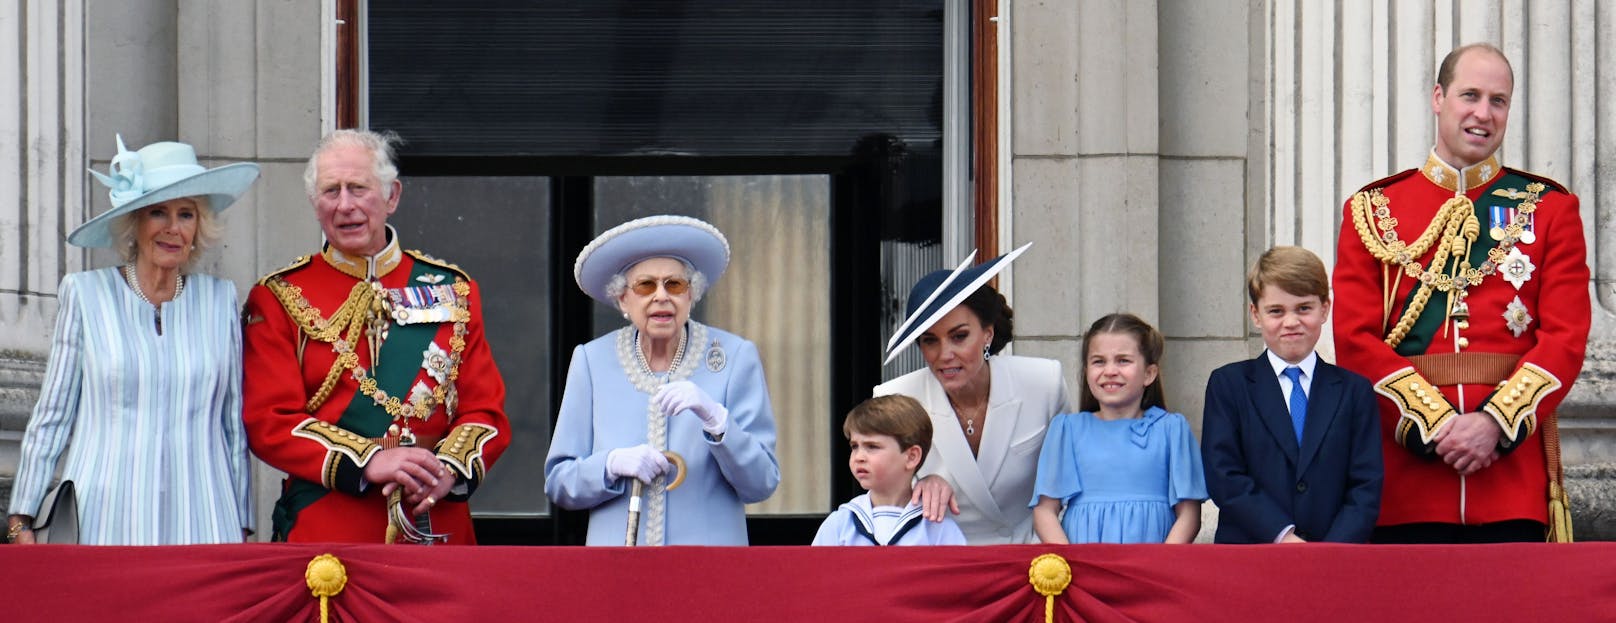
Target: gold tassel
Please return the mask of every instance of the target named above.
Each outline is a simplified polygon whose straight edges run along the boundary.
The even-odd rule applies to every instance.
[[[1573,542],[1572,521],[1569,498],[1564,489],[1563,483],[1564,478],[1557,417],[1540,417],[1539,432],[1543,439],[1546,469],[1549,480],[1548,519],[1547,542],[1568,543]]]
[[[311,559],[306,569],[305,578],[312,595],[320,599],[320,622],[329,623],[329,598],[335,596],[344,590],[347,579],[345,568],[338,558],[330,554],[322,554]]]
[[[1549,517],[1549,527],[1546,542],[1565,543],[1573,543],[1573,531],[1569,500],[1560,482],[1553,480],[1550,484]]]
[[[1029,582],[1037,592],[1046,597],[1045,612],[1045,623],[1053,623],[1053,614],[1054,598],[1065,590],[1071,584],[1072,574],[1069,563],[1062,557],[1056,554],[1051,553],[1038,556],[1032,561],[1029,571]]]

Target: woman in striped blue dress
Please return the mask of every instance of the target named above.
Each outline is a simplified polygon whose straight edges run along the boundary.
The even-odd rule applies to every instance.
[[[19,543],[35,542],[30,526],[53,480],[59,457],[67,450],[61,479],[74,481],[77,497],[80,543],[134,545],[240,542],[252,526],[248,458],[241,416],[241,344],[235,285],[228,280],[190,272],[204,249],[220,236],[215,214],[232,204],[258,177],[258,165],[243,162],[207,170],[198,164],[192,146],[173,142],[154,143],[132,153],[125,149],[120,136],[109,176],[91,171],[110,191],[112,208],[72,232],[67,241],[81,247],[116,247],[127,264],[66,275],[61,281],[56,326],[40,397],[27,427],[7,521],[9,539]]]

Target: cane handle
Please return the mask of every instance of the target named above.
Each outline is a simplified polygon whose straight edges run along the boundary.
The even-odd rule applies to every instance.
[[[687,468],[685,460],[678,453],[671,451],[664,451],[663,454],[673,466],[674,470],[674,475],[672,481],[667,485],[666,490],[671,491],[678,487],[684,482],[687,472]]]

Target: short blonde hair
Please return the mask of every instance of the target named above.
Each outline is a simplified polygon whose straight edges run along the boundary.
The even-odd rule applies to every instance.
[[[196,204],[198,220],[196,233],[193,239],[193,248],[181,268],[183,273],[190,273],[204,253],[219,241],[223,232],[217,216],[211,208],[208,198],[204,196],[196,196],[177,199],[140,208],[114,220],[111,224],[115,248],[119,253],[125,263],[135,263],[139,253],[139,247],[136,234],[140,216],[151,208],[183,199],[192,201]]]
[[[1274,286],[1289,294],[1300,297],[1316,294],[1322,303],[1330,302],[1330,286],[1328,273],[1322,261],[1315,253],[1301,247],[1283,245],[1274,247],[1263,253],[1250,269],[1247,276],[1248,295],[1252,305],[1257,305],[1265,286]]]

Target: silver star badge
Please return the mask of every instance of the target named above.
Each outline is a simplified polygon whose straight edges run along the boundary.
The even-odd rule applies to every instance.
[[[1533,319],[1523,302],[1517,296],[1506,308],[1503,315],[1508,327],[1515,337],[1519,338],[1528,328]]]
[[[1518,290],[1522,288],[1524,283],[1530,279],[1536,267],[1527,255],[1521,251],[1519,247],[1512,247],[1509,253],[1504,260],[1500,268],[1504,279],[1509,282]]]
[[[449,354],[434,342],[430,342],[428,347],[423,353],[423,369],[439,384],[444,383],[447,377],[449,362]]]

